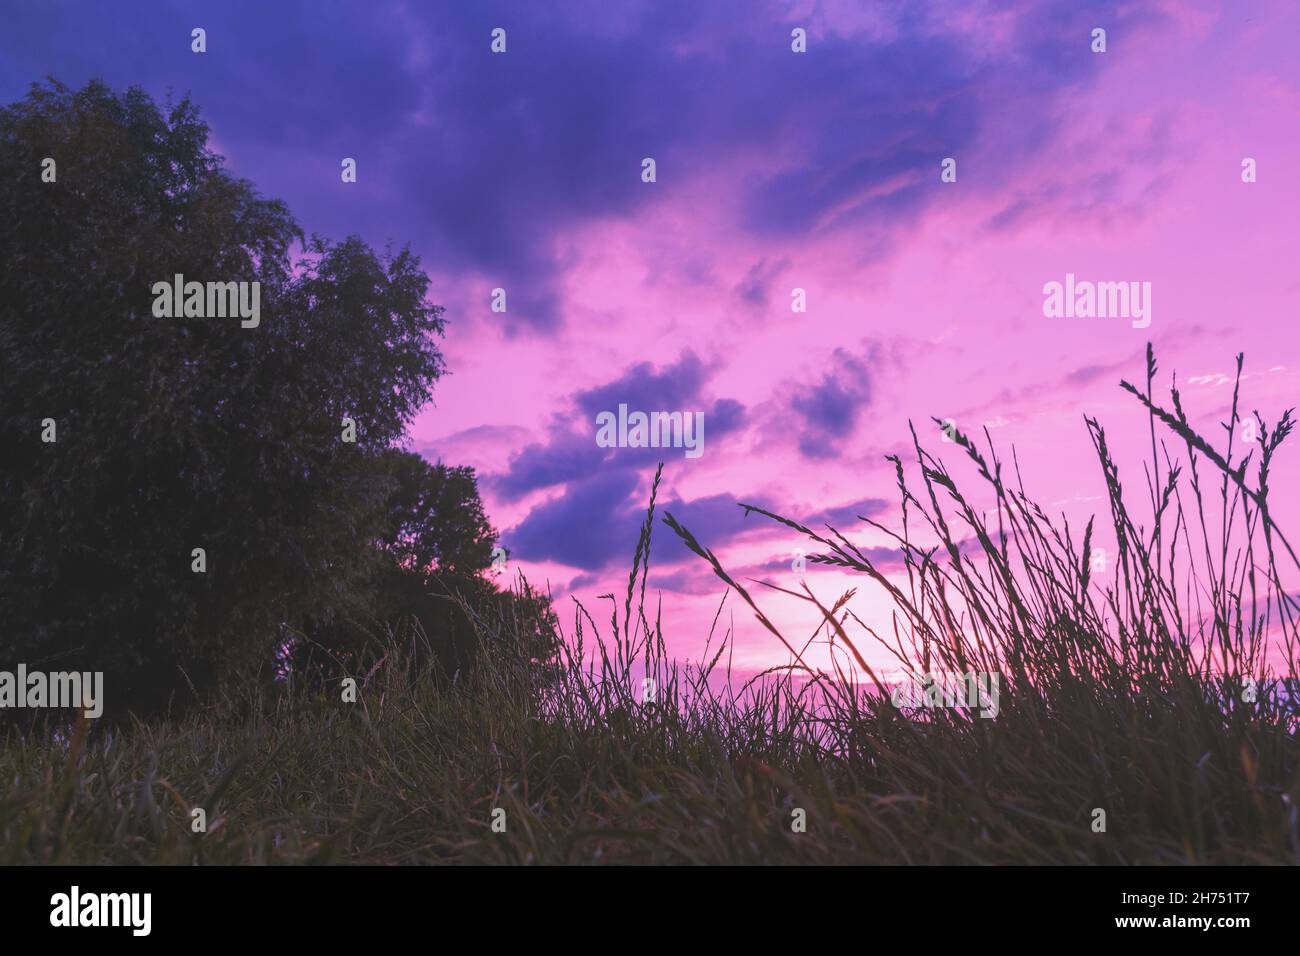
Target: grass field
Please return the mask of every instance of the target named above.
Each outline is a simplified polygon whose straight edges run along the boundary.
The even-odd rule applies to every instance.
[[[1294,696],[1279,692],[1272,679],[1295,670],[1297,602],[1284,585],[1300,568],[1269,507],[1272,458],[1292,427],[1289,414],[1267,429],[1248,463],[1232,458],[1242,424],[1235,401],[1224,452],[1192,431],[1175,390],[1168,410],[1152,394],[1156,365],[1149,353],[1146,383],[1128,388],[1152,422],[1145,501],[1123,486],[1100,422],[1086,421],[1110,495],[1107,516],[1117,546],[1104,585],[1091,575],[1092,523],[1080,535],[1049,518],[1004,471],[1004,463],[963,434],[953,436],[978,485],[972,498],[918,439],[914,461],[896,460],[901,512],[888,533],[905,557],[905,573],[886,575],[840,532],[809,529],[762,511],[812,540],[818,562],[861,573],[864,586],[883,588],[896,607],[892,633],[879,635],[849,611],[850,600],[797,591],[844,665],[825,674],[803,664],[804,644],[780,633],[760,610],[760,596],[730,576],[711,550],[651,502],[631,571],[604,624],[578,606],[560,657],[540,661],[510,622],[480,620],[480,665],[470,674],[439,675],[408,630],[388,633],[351,704],[337,690],[306,690],[287,684],[232,691],[180,719],[7,732],[0,747],[0,863],[784,863],[1167,864],[1300,862],[1300,757]],[[729,635],[713,635],[708,660],[690,666],[671,662],[645,592],[652,531],[679,534],[789,652],[792,664],[742,688],[716,689]],[[914,675],[934,670],[1000,675],[1000,708],[995,720],[948,708],[920,714],[895,707],[875,681],[873,644]],[[191,832],[192,809],[206,812],[206,833]],[[644,675],[655,679],[655,701],[642,702]]]

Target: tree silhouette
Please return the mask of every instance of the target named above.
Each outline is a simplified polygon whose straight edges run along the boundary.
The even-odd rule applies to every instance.
[[[456,575],[477,575],[490,568],[496,535],[484,511],[477,489],[477,480],[472,468],[431,464],[417,454],[390,449],[384,456],[394,478],[393,488],[385,504],[386,522],[383,545],[401,566],[426,573],[433,571]]]
[[[381,560],[369,564],[371,578],[355,592],[361,596],[346,612],[324,620],[309,617],[288,644],[291,669],[317,686],[347,675],[368,671],[376,659],[387,653],[390,634],[417,638],[405,644],[407,664],[420,665],[425,650],[434,652],[443,675],[450,675],[473,665],[481,648],[475,623],[464,613],[466,604],[487,630],[510,633],[517,642],[510,650],[548,664],[556,661],[558,624],[549,599],[520,582],[517,588],[503,591],[489,572],[498,538],[484,511],[473,468],[432,464],[414,453],[392,448],[376,458],[390,480],[382,508],[381,536],[374,542]]]
[[[97,81],[75,92],[52,80],[0,112],[0,327],[0,658],[48,669],[103,670],[109,711],[158,707],[269,657],[287,622],[327,619],[354,603],[382,559],[393,479],[387,451],[428,399],[444,365],[434,337],[443,332],[442,309],[426,303],[427,278],[410,252],[379,257],[360,240],[305,239],[283,203],[261,198],[207,149],[208,129],[187,99],[164,111],[139,88],[119,96]],[[151,287],[178,274],[202,282],[260,282],[261,322],[245,329],[237,318],[156,318]],[[474,563],[483,546],[447,543],[471,516],[448,521],[445,533],[406,528],[411,554]],[[438,480],[449,490],[464,478],[444,470]],[[355,444],[343,440],[344,418],[355,422]],[[203,549],[207,570],[196,573],[193,549]],[[432,478],[418,493],[441,494]]]

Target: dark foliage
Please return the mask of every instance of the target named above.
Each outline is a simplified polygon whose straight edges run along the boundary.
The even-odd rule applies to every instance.
[[[282,633],[309,609],[317,621],[349,612],[376,571],[391,481],[385,453],[428,399],[444,367],[434,337],[443,331],[442,310],[426,303],[427,278],[410,252],[378,257],[361,240],[304,239],[283,203],[262,199],[206,148],[208,129],[188,100],[164,111],[138,88],[119,96],[98,82],[75,92],[53,81],[0,112],[0,480],[0,659],[43,669],[105,670],[107,707],[142,710],[181,701],[226,675],[271,659]],[[151,287],[177,274],[202,282],[257,281],[261,286],[261,323],[242,329],[238,318],[156,318]],[[411,556],[454,551],[438,534],[407,527]],[[356,443],[341,441],[344,416],[356,422]],[[42,160],[57,161],[57,181],[42,182]],[[192,571],[194,548],[206,550],[207,573]],[[55,420],[57,442],[41,441],[45,419]]]

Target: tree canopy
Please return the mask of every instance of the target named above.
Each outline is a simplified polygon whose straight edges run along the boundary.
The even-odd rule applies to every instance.
[[[0,473],[0,654],[29,665],[105,671],[108,703],[146,709],[214,683],[219,674],[269,654],[283,626],[308,612],[319,621],[347,605],[389,548],[410,561],[485,568],[493,537],[466,471],[404,464],[391,451],[445,369],[436,339],[444,330],[442,308],[427,303],[428,279],[409,250],[378,256],[361,239],[306,238],[282,202],[261,198],[250,183],[232,176],[208,147],[208,129],[188,99],[163,109],[139,88],[119,95],[97,81],[76,92],[51,80],[0,112]],[[252,329],[231,318],[155,318],[151,286],[178,274],[201,281],[260,282],[261,322]],[[395,492],[433,524],[394,518]],[[355,442],[344,441],[345,418],[355,423]]]

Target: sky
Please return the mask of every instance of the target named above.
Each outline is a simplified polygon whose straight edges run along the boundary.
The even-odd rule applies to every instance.
[[[1029,495],[1079,527],[1106,502],[1084,415],[1106,425],[1128,486],[1141,490],[1148,419],[1117,382],[1142,379],[1147,341],[1155,346],[1164,393],[1174,370],[1192,421],[1216,437],[1229,405],[1235,354],[1245,352],[1244,405],[1271,420],[1297,403],[1300,174],[1300,6],[1288,1],[1050,2],[770,2],[766,0],[296,3],[50,0],[8,8],[0,28],[0,100],[13,101],[44,76],[194,98],[229,169],[287,204],[305,230],[419,253],[449,324],[442,347],[450,371],[411,428],[410,447],[432,460],[472,466],[513,571],[551,590],[565,618],[576,596],[603,622],[610,612],[598,594],[624,589],[656,464],[665,462],[658,507],[672,513],[740,579],[809,586],[827,602],[858,585],[851,607],[870,622],[888,613],[877,588],[831,568],[792,569],[801,538],[736,504],[754,503],[812,527],[834,526],[891,567],[887,539],[857,517],[899,527],[891,453],[914,461],[908,422],[960,478],[973,480],[933,417],[1014,451]],[[700,654],[725,587],[662,525],[652,544],[650,594],[660,596],[669,650],[692,660]],[[703,414],[703,453],[598,445],[596,416],[627,410]],[[1075,280],[1140,283],[1146,316],[1046,316],[1044,287]],[[784,650],[729,597],[723,623],[735,626],[734,665],[742,671],[785,662]],[[817,626],[806,606],[773,592],[756,595],[776,624],[806,638]],[[1295,468],[1283,455],[1274,487],[1295,481]],[[342,158],[356,159],[356,182],[341,181]],[[192,51],[192,29],[206,30],[206,52]],[[505,30],[505,52],[492,51],[495,28]],[[493,289],[504,289],[505,311],[493,311]]]

